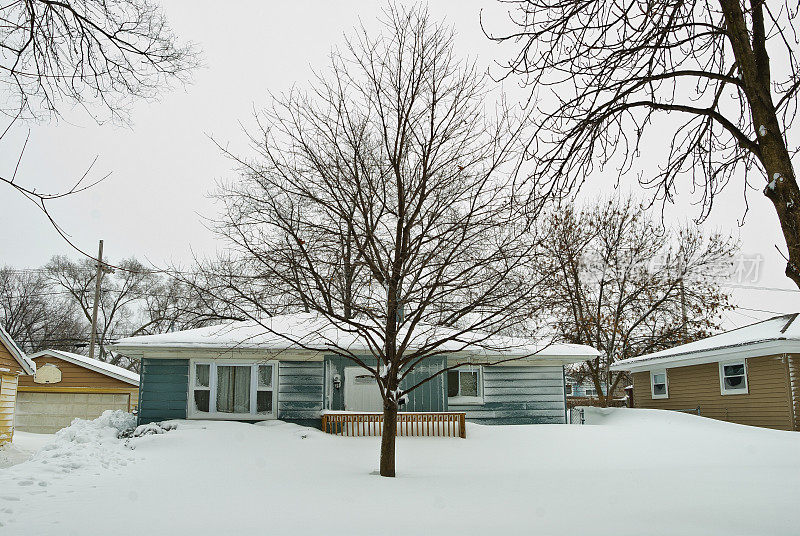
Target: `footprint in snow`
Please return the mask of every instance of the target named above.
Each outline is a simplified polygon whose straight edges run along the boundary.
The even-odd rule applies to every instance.
[[[18,482],[18,485],[23,486],[29,486],[33,484],[34,483],[33,480],[24,480]]]

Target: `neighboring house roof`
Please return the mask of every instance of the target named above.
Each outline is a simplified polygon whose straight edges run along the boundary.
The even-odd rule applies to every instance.
[[[59,350],[48,349],[36,353],[30,356],[31,359],[35,359],[45,356],[49,356],[57,358],[94,371],[99,373],[139,387],[140,379],[139,375],[124,368],[78,354]]]
[[[0,340],[7,349],[14,359],[18,362],[25,373],[29,375],[35,373],[36,366],[34,362],[28,358],[5,330],[0,325]]]
[[[658,367],[672,367],[703,363],[727,358],[756,357],[786,353],[800,352],[800,320],[797,312],[778,316],[762,321],[669,349],[624,360],[619,361],[611,366],[611,370],[626,370],[631,371],[652,369]]]
[[[196,348],[228,350],[233,349],[254,349],[275,351],[310,349],[324,351],[334,347],[345,348],[352,352],[373,353],[370,345],[355,332],[338,327],[322,316],[314,313],[299,313],[271,317],[260,321],[230,322],[214,326],[162,334],[132,337],[120,339],[113,345],[119,351],[132,351],[136,353],[149,348]],[[491,336],[475,332],[457,335],[454,339],[443,344],[439,350],[477,356],[497,355],[515,357],[531,356],[554,357],[578,361],[597,356],[598,351],[588,346],[571,344],[540,344],[531,339]],[[438,340],[459,333],[451,328],[426,325],[416,325],[410,346],[412,348],[424,346],[428,341]]]

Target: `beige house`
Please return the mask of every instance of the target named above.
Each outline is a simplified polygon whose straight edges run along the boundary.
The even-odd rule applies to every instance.
[[[21,350],[2,327],[0,327],[0,445],[12,441],[15,427],[15,414],[18,379],[34,373],[35,365]]]
[[[796,313],[771,318],[760,322],[666,350],[617,362],[610,368],[631,372],[633,379],[634,407],[695,412],[702,416],[743,424],[785,430],[800,430],[800,319]]]
[[[46,350],[30,355],[36,369],[35,375],[20,377],[17,397],[16,430],[40,433],[52,433],[69,425],[74,418],[94,419],[107,410],[133,411],[138,405],[139,375],[126,369],[78,354],[56,350]]]

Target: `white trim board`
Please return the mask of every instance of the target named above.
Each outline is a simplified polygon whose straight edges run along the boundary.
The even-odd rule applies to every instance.
[[[146,348],[136,347],[114,346],[114,350],[124,354],[129,357],[141,360],[142,358],[153,359],[192,359],[192,358],[230,361],[259,359],[264,360],[296,361],[303,362],[322,362],[324,355],[331,354],[329,352],[289,349],[281,351],[276,351],[264,349],[234,348],[229,349],[207,348],[161,347],[150,347]]]
[[[326,355],[334,355],[329,351],[316,351],[289,349],[281,351],[237,348],[227,350],[208,348],[169,348],[165,347],[135,348],[115,345],[114,350],[136,359],[198,359],[225,360],[234,361],[244,359],[254,359],[288,361],[305,362],[322,362]],[[526,367],[549,366],[561,366],[585,361],[587,356],[583,355],[567,356],[555,356],[544,354],[529,357],[515,358],[510,359],[506,356],[473,356],[456,352],[448,353],[439,355],[446,357],[449,365],[470,361],[476,364],[485,364],[502,360],[504,361],[491,366],[522,366]]]
[[[0,339],[11,355],[20,365],[24,372],[29,375],[34,374],[36,367],[35,363],[27,356],[4,329],[0,325]]]

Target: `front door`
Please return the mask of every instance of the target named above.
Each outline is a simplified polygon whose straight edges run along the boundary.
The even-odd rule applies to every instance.
[[[345,367],[344,402],[345,410],[350,411],[359,411],[380,412],[383,408],[382,398],[375,377],[361,367]]]

